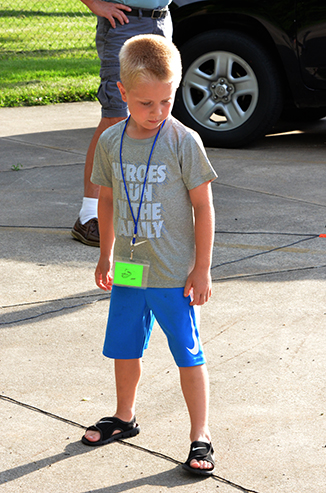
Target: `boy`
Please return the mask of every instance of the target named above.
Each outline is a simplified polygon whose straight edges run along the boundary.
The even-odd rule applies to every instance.
[[[100,256],[95,273],[96,284],[103,290],[112,290],[109,315],[103,354],[115,360],[117,407],[114,418],[104,418],[87,430],[81,441],[87,445],[98,446],[135,435],[140,431],[135,416],[136,393],[141,374],[141,359],[155,319],[166,334],[169,346],[180,372],[181,387],[189,412],[191,424],[191,449],[184,468],[196,474],[210,475],[214,467],[214,455],[208,424],[208,376],[198,330],[195,306],[204,304],[211,295],[210,267],[214,232],[214,214],[210,182],[217,177],[207,158],[202,142],[196,133],[185,127],[170,115],[176,91],[181,79],[181,62],[179,52],[171,42],[160,36],[152,35],[134,36],[125,43],[120,52],[120,81],[118,85],[122,98],[128,105],[131,117],[107,130],[101,136],[96,150],[92,180],[101,187],[99,200]],[[110,275],[114,248],[114,280]]]

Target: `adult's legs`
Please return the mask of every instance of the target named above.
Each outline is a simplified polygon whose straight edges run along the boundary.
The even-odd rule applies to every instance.
[[[124,119],[124,117],[102,117],[90,143],[86,157],[84,172],[84,196],[78,218],[71,231],[73,237],[86,245],[99,247],[100,242],[99,237],[98,216],[97,211],[99,191],[99,186],[92,183],[91,178],[95,151],[98,140],[104,130]]]
[[[89,246],[100,246],[97,213],[97,201],[99,193],[99,187],[90,182],[92,172],[95,149],[99,137],[104,130],[110,126],[125,118],[128,114],[126,106],[122,101],[116,84],[119,79],[119,51],[126,40],[135,35],[149,33],[163,35],[168,38],[172,39],[172,23],[170,15],[160,19],[152,19],[148,17],[139,17],[129,16],[129,23],[121,25],[119,22],[114,29],[114,36],[111,36],[113,29],[108,20],[99,16],[96,37],[96,45],[101,64],[100,74],[101,82],[98,93],[98,98],[102,107],[102,118],[94,134],[87,153],[84,172],[84,196],[78,218],[71,231],[73,238]],[[111,115],[121,115],[116,117]]]
[[[90,179],[91,177],[93,166],[94,156],[97,143],[100,136],[106,129],[124,119],[124,117],[114,117],[108,118],[102,117],[97,128],[96,129],[89,146],[86,157],[84,173],[84,197],[95,198],[97,199],[99,195],[99,186],[92,183]]]

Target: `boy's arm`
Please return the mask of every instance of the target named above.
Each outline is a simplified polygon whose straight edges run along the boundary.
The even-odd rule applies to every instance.
[[[211,276],[210,272],[215,224],[215,216],[212,197],[211,182],[206,182],[201,185],[189,191],[190,197],[194,211],[195,221],[195,236],[196,256],[195,265],[186,282],[184,292],[184,296],[188,296],[192,293],[193,299],[189,305],[202,305],[211,297]]]
[[[95,272],[95,281],[98,287],[106,291],[112,289],[112,277],[110,273],[113,249],[115,238],[113,224],[113,192],[112,188],[100,186],[100,191],[98,205],[98,215],[100,239],[100,257]]]

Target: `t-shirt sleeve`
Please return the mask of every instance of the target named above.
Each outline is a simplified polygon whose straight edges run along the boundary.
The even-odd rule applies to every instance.
[[[112,188],[112,169],[110,155],[108,147],[108,139],[106,133],[107,132],[103,132],[100,137],[97,144],[94,157],[94,161],[92,173],[91,178],[91,182],[95,184]]]
[[[191,131],[184,136],[180,150],[179,159],[184,182],[188,190],[195,188],[208,181],[214,180],[217,176],[208,158],[202,141],[199,135],[195,132]]]

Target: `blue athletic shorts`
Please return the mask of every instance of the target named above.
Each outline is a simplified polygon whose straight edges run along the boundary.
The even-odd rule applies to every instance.
[[[113,286],[110,305],[109,314],[103,353],[107,357],[115,359],[137,359],[143,357],[143,351],[147,347],[155,319],[161,327],[167,338],[171,352],[178,367],[187,367],[201,365],[205,363],[203,351],[198,331],[199,321],[199,307],[189,306],[190,299],[183,296],[184,288],[153,288],[141,289],[117,286]]]
[[[172,21],[169,13],[165,18],[157,19],[153,19],[149,17],[128,16],[129,23],[122,25],[116,19],[116,28],[112,28],[108,20],[102,17],[98,17],[96,37],[96,45],[98,54],[101,64],[100,72],[101,82],[98,91],[97,96],[102,108],[102,117],[108,118],[128,116],[127,104],[122,101],[117,84],[120,78],[119,51],[126,40],[136,35],[143,34],[155,34],[162,35],[169,39],[172,39]]]

